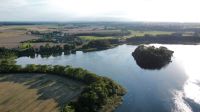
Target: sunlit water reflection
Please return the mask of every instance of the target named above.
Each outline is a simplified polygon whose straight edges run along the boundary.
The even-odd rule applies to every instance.
[[[179,63],[184,67],[184,70],[186,74],[188,77],[187,81],[184,83],[182,91],[175,91],[173,92],[174,96],[175,104],[176,105],[173,111],[178,112],[182,111],[185,112],[200,111],[200,71],[200,52],[197,52],[200,50],[200,46],[198,45],[164,45],[170,49],[175,51],[174,56]],[[193,110],[192,108],[193,104],[190,103],[196,103],[198,107],[193,107]],[[160,46],[158,43],[156,46]]]
[[[113,79],[124,86],[129,92],[125,95],[123,104],[115,111],[120,112],[170,112],[168,111],[177,112],[200,112],[200,58],[200,45],[164,45],[175,52],[171,63],[160,70],[145,70],[140,68],[135,62],[131,54],[137,46],[126,45],[122,45],[115,48],[107,50],[87,53],[77,52],[77,54],[62,56],[45,58],[37,57],[33,59],[26,57],[22,57],[17,59],[17,64],[25,65],[26,64],[50,64],[71,65],[77,67],[82,67],[98,74],[102,74]],[[160,46],[158,43],[156,46]]]

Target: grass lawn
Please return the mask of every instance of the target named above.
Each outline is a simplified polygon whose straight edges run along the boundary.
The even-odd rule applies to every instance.
[[[91,41],[89,40],[94,40],[107,39],[111,39],[115,37],[105,37],[91,36],[79,36],[82,40],[86,40]]]
[[[19,47],[21,49],[27,49],[32,47],[33,45],[30,43],[21,43]]]
[[[136,36],[143,36],[147,34],[152,35],[156,35],[169,34],[169,35],[175,32],[161,31],[133,31],[132,29],[131,34],[132,35],[126,36],[124,37],[128,38]]]

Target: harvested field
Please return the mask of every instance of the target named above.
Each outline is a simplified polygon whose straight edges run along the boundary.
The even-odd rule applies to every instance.
[[[76,100],[82,91],[84,87],[82,83],[68,79],[67,78],[54,75],[36,74],[1,74],[0,77],[0,112],[59,112],[60,107],[69,102],[69,101]]]
[[[20,30],[20,27],[17,31],[17,29],[10,29],[2,28],[1,26],[0,30],[1,34],[0,32],[0,47],[13,48],[15,48],[19,46],[20,42],[32,39],[36,39],[40,37],[30,35],[26,35],[26,30],[22,30],[22,27]]]

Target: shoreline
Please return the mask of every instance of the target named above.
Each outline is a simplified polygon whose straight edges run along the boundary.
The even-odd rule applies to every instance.
[[[126,89],[121,86],[111,79],[101,76],[97,75],[86,70],[81,68],[73,68],[69,66],[64,66],[54,65],[56,66],[48,65],[36,65],[32,64],[25,66],[27,67],[22,67],[19,65],[4,65],[0,64],[0,73],[2,74],[6,74],[15,73],[13,74],[22,73],[27,73],[48,74],[60,76],[76,81],[79,81],[85,85],[86,85],[80,95],[77,101],[68,103],[67,102],[66,107],[69,107],[75,110],[75,112],[87,112],[88,109],[94,110],[94,112],[97,112],[103,110],[102,112],[111,112],[117,108],[122,101],[123,97],[126,93]],[[93,93],[95,93],[97,100],[96,98],[94,99],[90,97],[94,95]],[[99,87],[101,91],[97,90],[95,89]],[[91,102],[91,104],[87,104],[87,102]],[[101,95],[105,94],[104,98]],[[107,94],[106,90],[107,91],[109,92]],[[112,109],[109,108],[112,107]]]

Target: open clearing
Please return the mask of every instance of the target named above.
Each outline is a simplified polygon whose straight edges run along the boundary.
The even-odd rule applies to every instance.
[[[59,112],[60,107],[69,102],[69,101],[76,100],[82,91],[84,87],[82,83],[68,79],[67,78],[54,75],[38,74],[1,74],[0,77],[0,112]]]

